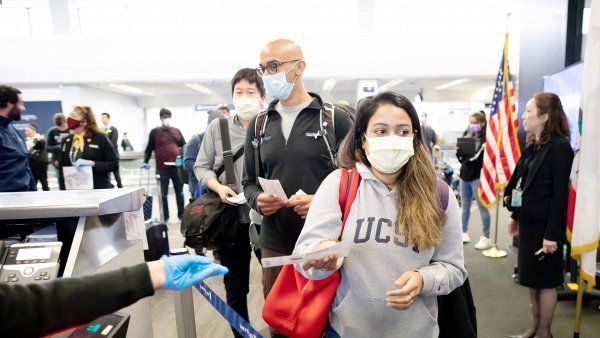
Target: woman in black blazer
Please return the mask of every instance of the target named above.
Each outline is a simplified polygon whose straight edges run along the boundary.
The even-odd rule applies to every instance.
[[[558,96],[551,93],[536,93],[527,104],[523,119],[523,127],[527,134],[528,143],[505,190],[505,205],[512,213],[508,231],[512,235],[519,235],[518,265],[520,285],[529,287],[533,318],[532,326],[523,334],[515,337],[551,337],[550,329],[557,300],[557,287],[563,284],[563,253],[562,247],[565,240],[569,176],[573,158],[573,152],[568,139],[569,131],[567,119]]]
[[[75,106],[67,119],[67,124],[72,133],[62,141],[59,165],[59,169],[62,173],[63,168],[67,166],[74,166],[78,168],[91,165],[93,173],[93,181],[94,189],[104,189],[111,188],[109,173],[118,168],[118,161],[116,153],[112,145],[104,133],[99,130],[94,114],[89,106]]]

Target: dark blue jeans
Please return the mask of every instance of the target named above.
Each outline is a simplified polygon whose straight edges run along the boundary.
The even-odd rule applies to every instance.
[[[160,192],[162,197],[163,209],[165,221],[169,219],[170,213],[169,215],[168,199],[168,192],[169,180],[173,181],[173,187],[175,192],[178,211],[178,217],[181,221],[184,211],[183,184],[178,172],[177,167],[169,167],[171,168],[159,169],[156,171],[159,176],[160,184]]]
[[[326,334],[325,337],[328,338],[341,338],[341,337],[330,324],[329,321],[326,326],[326,331],[325,329]]]

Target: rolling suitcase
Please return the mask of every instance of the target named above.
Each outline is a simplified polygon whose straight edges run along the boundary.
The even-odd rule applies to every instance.
[[[151,219],[152,213],[153,200],[153,196],[150,191],[149,186],[150,188],[150,171],[151,170],[147,169],[148,173],[147,175],[146,194],[146,199],[143,204],[143,206],[144,220],[147,221]],[[142,185],[143,168],[140,168],[139,185],[140,188]]]
[[[144,251],[144,255],[145,261],[151,261],[160,259],[160,257],[164,255],[168,256],[169,254],[168,229],[167,225],[163,220],[150,220],[145,222],[146,228],[146,233],[148,244],[149,249]]]
[[[160,257],[164,255],[168,256],[169,254],[168,227],[163,218],[163,201],[161,200],[160,185],[157,178],[157,182],[159,218],[152,218],[152,209],[153,197],[149,191],[150,173],[148,169],[147,182],[147,198],[144,204],[144,213],[146,234],[148,242],[148,250],[144,250],[144,257],[146,261],[151,261],[160,259]],[[141,178],[142,174],[140,172],[140,186],[141,184]]]

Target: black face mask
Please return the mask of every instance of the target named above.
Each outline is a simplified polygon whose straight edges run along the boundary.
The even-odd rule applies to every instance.
[[[16,106],[11,110],[9,111],[7,116],[9,120],[16,121],[20,121],[21,119],[21,110]]]

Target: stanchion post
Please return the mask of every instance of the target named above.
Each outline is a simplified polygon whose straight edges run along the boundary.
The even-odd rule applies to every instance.
[[[487,257],[495,258],[499,258],[507,256],[507,252],[503,250],[499,250],[497,245],[498,235],[498,227],[499,219],[500,203],[501,199],[500,192],[504,188],[504,184],[495,184],[496,210],[495,221],[494,232],[495,230],[494,237],[493,246],[489,249],[483,251],[482,254]]]
[[[192,289],[191,287],[179,292],[173,292],[174,296],[173,297],[177,330],[177,338],[192,338],[196,337],[196,331],[193,300]]]
[[[192,286],[186,289],[178,292],[173,290],[173,298],[177,331],[177,338],[195,338],[196,334],[195,317],[193,299]],[[169,255],[172,256],[190,254],[187,248],[176,248],[170,250]]]

